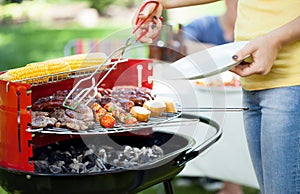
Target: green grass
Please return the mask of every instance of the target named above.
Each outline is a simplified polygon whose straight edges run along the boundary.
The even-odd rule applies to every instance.
[[[175,194],[214,194],[217,192],[215,191],[208,191],[203,188],[199,183],[198,179],[191,179],[191,181],[189,185],[184,186],[180,186],[175,183],[181,178],[174,178],[176,179],[172,181],[172,183],[174,191]],[[156,185],[144,190],[138,193],[141,194],[164,194],[165,192],[164,188],[162,183],[160,183]],[[250,187],[243,186],[242,188],[244,193],[245,194],[258,194],[259,192],[258,190]],[[1,188],[0,186],[0,194],[8,194],[3,190]]]
[[[72,39],[79,38],[95,38],[99,39],[103,38],[116,31],[121,30],[115,27],[111,27],[107,26],[98,28],[89,29],[85,29],[78,27],[67,28],[61,29],[55,29],[42,27],[38,25],[30,24],[22,24],[24,25],[8,26],[1,26],[0,37],[0,71],[17,67],[23,66],[30,62],[41,61],[49,59],[57,58],[63,56],[63,49],[67,42]]]
[[[209,191],[204,189],[199,182],[199,179],[195,178],[190,179],[190,183],[187,185],[177,185],[178,181],[182,178],[178,177],[172,181],[172,184],[174,191],[175,194],[214,194],[218,191]],[[139,194],[164,194],[165,192],[162,182],[161,184],[156,185],[145,190],[140,192]],[[258,194],[259,192],[257,189],[249,187],[243,186],[242,187],[244,194]]]

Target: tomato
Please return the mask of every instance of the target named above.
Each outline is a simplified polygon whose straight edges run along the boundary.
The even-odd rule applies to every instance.
[[[130,117],[125,120],[125,124],[137,124],[138,122],[136,118],[134,117]]]
[[[116,120],[111,114],[107,114],[105,115],[101,118],[100,123],[104,128],[110,128],[114,127]]]

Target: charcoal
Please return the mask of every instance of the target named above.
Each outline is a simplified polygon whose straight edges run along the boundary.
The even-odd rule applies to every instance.
[[[105,149],[103,148],[99,148],[97,154],[96,154],[98,158],[100,158],[102,161],[107,162],[107,154]]]
[[[162,148],[156,145],[153,145],[152,147],[153,153],[157,155],[158,157],[162,157],[164,153]]]
[[[65,166],[60,167],[62,168],[63,172],[63,173],[67,173],[67,174],[71,173],[69,169]]]
[[[55,174],[60,173],[64,170],[59,166],[55,165],[50,165],[49,168],[50,172],[51,172]]]
[[[104,170],[109,170],[107,168],[104,164],[101,159],[98,159],[97,158],[96,163],[99,168],[99,169]]]
[[[146,154],[148,153],[142,153],[139,158],[140,159],[140,163],[143,163],[141,164],[146,163],[147,163],[151,161],[150,157]]]
[[[144,164],[148,163],[157,158],[163,156],[163,150],[159,146],[145,147],[140,148],[136,147],[132,147],[127,145],[116,148],[108,146],[103,146],[90,145],[86,146],[78,145],[67,145],[56,143],[50,146],[46,146],[45,149],[37,153],[36,159],[34,160],[34,164],[35,172],[42,173],[51,173],[55,174],[64,173],[90,173],[112,171],[127,168],[134,168]]]
[[[49,165],[47,161],[39,160],[35,161],[34,162],[34,168],[35,168],[37,173],[49,173]]]

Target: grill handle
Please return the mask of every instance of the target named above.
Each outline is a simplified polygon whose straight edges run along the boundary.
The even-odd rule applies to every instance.
[[[184,153],[178,156],[176,160],[176,165],[179,166],[179,167],[184,165],[189,161],[195,158],[204,151],[206,150],[219,140],[221,138],[223,131],[219,124],[214,121],[210,119],[205,117],[187,114],[182,114],[182,118],[193,119],[199,119],[199,122],[207,124],[214,128],[215,128],[216,132],[209,138],[201,144],[195,148]]]

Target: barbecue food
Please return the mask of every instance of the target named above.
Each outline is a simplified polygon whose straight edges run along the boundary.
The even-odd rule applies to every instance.
[[[76,70],[89,67],[96,66],[96,67],[104,62],[107,57],[105,53],[97,52],[93,52],[95,53],[90,53],[78,54],[64,57],[48,61],[62,61],[67,62],[72,70]],[[110,62],[109,60],[108,62]]]
[[[65,91],[58,91],[51,96],[39,98],[38,100],[33,103],[32,110],[33,110],[32,117],[32,128],[42,128],[51,126],[60,127],[66,127],[73,130],[85,130],[94,127],[94,114],[91,108],[83,104],[79,104],[75,110],[71,110],[62,108],[62,104],[64,100],[64,97],[67,92]]]
[[[176,112],[175,106],[172,99],[161,99],[155,98],[150,89],[141,87],[129,86],[118,86],[111,89],[97,88],[98,93],[97,97],[91,105],[84,105],[85,99],[78,106],[75,110],[65,109],[62,104],[70,91],[68,90],[59,90],[50,96],[42,97],[32,103],[32,124],[33,128],[42,128],[54,126],[58,128],[67,128],[73,130],[86,130],[94,127],[95,121],[105,128],[113,128],[117,122],[121,124],[136,124],[139,122],[146,122],[149,120],[150,116],[157,117],[161,116],[168,106],[168,112]],[[79,88],[76,93],[81,91]]]
[[[117,86],[113,88],[111,92],[111,95],[113,99],[128,99],[133,102],[135,106],[143,106],[144,102],[148,100],[153,100],[155,97],[150,89],[144,87],[128,86]]]
[[[147,122],[149,119],[151,114],[151,110],[150,112],[147,108],[138,106],[135,106],[131,108],[130,112],[138,121]]]
[[[130,112],[131,108],[135,106],[135,103],[132,101],[128,99],[124,98],[120,98],[112,101],[117,103],[116,104],[124,109],[125,111]]]
[[[35,78],[36,81],[41,82],[47,82],[48,80],[48,75],[50,74],[57,73],[61,73],[60,76],[67,76],[69,71],[70,71],[70,67],[68,63],[61,61],[54,61],[52,62],[45,62],[33,63],[29,64],[24,67],[17,68],[9,70],[5,73],[0,76],[0,79],[3,79],[9,81],[14,81],[27,79],[31,78]]]
[[[41,62],[31,63],[28,64],[24,67],[17,68],[9,70],[3,74],[0,75],[0,79],[10,81],[14,81],[34,78],[34,80],[28,80],[29,83],[34,82],[42,83],[48,81],[49,77],[48,75],[57,74],[58,78],[63,78],[69,75],[71,71],[77,70],[81,68],[93,67],[102,64],[107,57],[104,53],[89,53],[87,54],[81,54],[64,57],[45,61]]]
[[[137,124],[138,122],[136,118],[130,113],[127,112],[122,108],[116,104],[111,102],[107,104],[106,104],[104,108],[109,112],[111,112],[113,116],[117,118],[119,122],[126,124]]]
[[[66,118],[66,127],[73,130],[86,130],[92,127],[90,126],[95,123],[90,123],[80,120],[72,118]]]
[[[40,98],[36,101],[32,103],[32,110],[35,111],[48,111],[48,112],[52,111],[56,108],[57,108],[61,107],[64,100],[64,98],[62,98],[55,96],[46,96],[48,97],[44,97]]]
[[[102,107],[102,106],[97,103],[94,103],[91,107],[94,113],[95,119],[97,122],[100,122],[102,117],[106,115],[107,114],[107,110]]]
[[[101,126],[103,126],[105,128],[110,128],[114,127],[116,120],[110,113],[105,114],[101,119],[100,122]]]
[[[113,117],[111,113],[108,113],[108,111],[100,105],[98,103],[94,103],[91,107],[93,111],[95,116],[95,120],[101,124],[104,128],[110,128],[114,127],[115,123],[116,123],[116,119]]]
[[[176,113],[177,111],[177,109],[174,102],[172,98],[166,97],[159,97],[155,99],[163,102],[164,102],[166,106],[165,112],[170,113]]]
[[[165,103],[161,102],[163,101],[155,100],[148,100],[150,101],[146,101],[143,106],[144,107],[151,111],[151,116],[156,117],[157,117],[161,116],[164,111],[165,111],[166,107]]]
[[[93,121],[94,119],[94,117],[93,112],[91,108],[83,104],[79,104],[75,110],[66,109],[66,115],[70,117],[71,118],[72,118],[85,121]]]
[[[31,121],[32,128],[41,128],[50,127],[54,126],[57,121],[55,118],[51,118],[47,112],[33,112],[32,115],[32,123]]]

